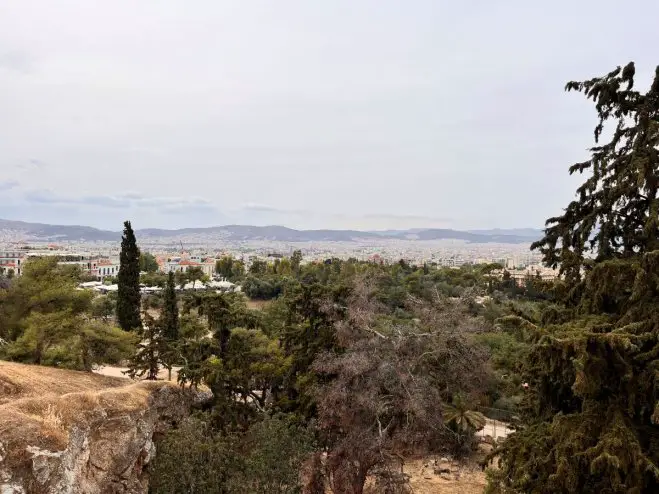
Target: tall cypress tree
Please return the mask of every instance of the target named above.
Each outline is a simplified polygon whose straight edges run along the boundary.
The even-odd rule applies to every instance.
[[[164,293],[163,323],[162,324],[164,337],[169,341],[176,342],[179,337],[179,313],[177,303],[177,298],[175,288],[175,283],[174,272],[169,272],[167,283]]]
[[[659,489],[659,66],[649,92],[643,93],[633,90],[635,70],[633,63],[618,68],[603,77],[567,84],[566,89],[579,91],[594,101],[599,117],[590,160],[573,165],[569,172],[589,175],[561,216],[548,219],[544,238],[532,246],[542,251],[546,265],[559,267],[564,277],[565,311],[572,314],[571,321],[540,329],[527,363],[527,377],[530,384],[518,430],[510,436],[499,451],[501,469],[491,473],[490,493],[656,493]],[[603,144],[599,142],[607,121],[614,120],[610,142]]]
[[[173,365],[179,360],[178,348],[179,330],[179,313],[177,303],[177,298],[175,288],[175,281],[174,272],[169,272],[167,283],[164,293],[164,305],[161,320],[162,333],[165,349],[163,357],[163,361],[167,368],[169,380],[171,380],[171,373]]]
[[[121,245],[120,262],[120,267],[118,275],[118,294],[116,310],[117,320],[121,328],[127,331],[134,330],[141,330],[142,326],[140,315],[140,309],[141,299],[139,283],[139,265],[140,253],[130,221],[125,221]]]

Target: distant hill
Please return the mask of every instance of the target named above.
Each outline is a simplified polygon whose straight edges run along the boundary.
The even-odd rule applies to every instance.
[[[470,233],[489,235],[495,236],[498,235],[515,236],[535,239],[540,239],[544,233],[542,229],[524,228],[519,228],[515,229],[498,229],[476,230],[469,230]]]
[[[541,237],[543,231],[530,229],[460,231],[449,229],[421,229],[374,231],[338,230],[298,230],[280,226],[227,225],[207,228],[188,228],[172,230],[164,229],[143,229],[135,231],[138,238],[167,238],[173,240],[178,237],[193,235],[220,237],[232,241],[254,241],[309,242],[332,241],[348,242],[360,239],[381,239],[386,238],[416,240],[460,240],[472,243],[505,243],[510,244],[529,243]],[[0,220],[0,233],[12,233],[22,236],[26,240],[57,241],[120,241],[121,232],[102,230],[87,226],[69,225],[55,225],[5,220]]]
[[[93,241],[113,241],[121,238],[120,234],[116,232],[102,230],[91,227],[74,225],[55,225],[17,221],[4,220],[0,219],[0,232],[14,232],[22,234],[31,239],[48,240],[57,240],[76,241],[80,240]]]

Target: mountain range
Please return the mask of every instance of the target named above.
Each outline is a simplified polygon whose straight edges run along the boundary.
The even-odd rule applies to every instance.
[[[460,240],[472,243],[499,243],[516,244],[533,242],[542,236],[542,231],[528,228],[518,229],[499,229],[464,231],[449,229],[419,229],[378,231],[332,230],[327,229],[313,230],[298,230],[281,226],[226,225],[222,226],[202,228],[166,229],[146,229],[136,230],[137,238],[165,238],[174,240],[178,237],[193,235],[207,235],[220,236],[226,240],[237,241],[263,240],[289,242],[335,241],[348,242],[363,239],[387,238],[392,239],[425,240],[438,240],[447,239]],[[71,225],[56,225],[7,220],[0,219],[0,234],[18,234],[26,240],[57,241],[120,241],[121,232],[97,229],[89,226]]]

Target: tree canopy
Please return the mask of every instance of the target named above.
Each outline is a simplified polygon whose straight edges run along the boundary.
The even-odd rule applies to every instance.
[[[121,328],[127,331],[132,330],[139,330],[142,325],[140,316],[141,298],[139,282],[140,264],[140,253],[130,221],[124,222],[124,230],[121,243],[120,262],[120,267],[117,279],[118,285],[118,294],[116,312],[117,316],[117,320]]]
[[[530,387],[522,408],[521,422],[499,451],[501,471],[493,472],[488,492],[531,492],[542,493],[603,492],[653,493],[659,491],[659,297],[658,191],[659,179],[659,67],[649,90],[644,93],[634,90],[635,66],[631,63],[598,78],[566,84],[567,91],[578,90],[594,101],[599,119],[594,132],[597,145],[591,148],[591,159],[571,166],[570,171],[589,175],[562,216],[548,219],[544,238],[532,246],[541,250],[548,265],[559,267],[565,277],[561,300],[564,308],[561,316],[555,312],[542,329],[531,330],[535,343],[527,357],[526,374]],[[599,144],[608,121],[613,121],[612,138],[607,144]]]

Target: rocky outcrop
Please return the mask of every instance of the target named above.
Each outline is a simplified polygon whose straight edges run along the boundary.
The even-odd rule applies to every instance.
[[[24,398],[0,406],[0,494],[58,493],[63,494],[147,493],[148,488],[148,467],[155,454],[154,440],[168,428],[188,415],[192,404],[209,398],[205,394],[161,382],[144,382],[126,386],[97,391],[88,391],[44,398]]]

